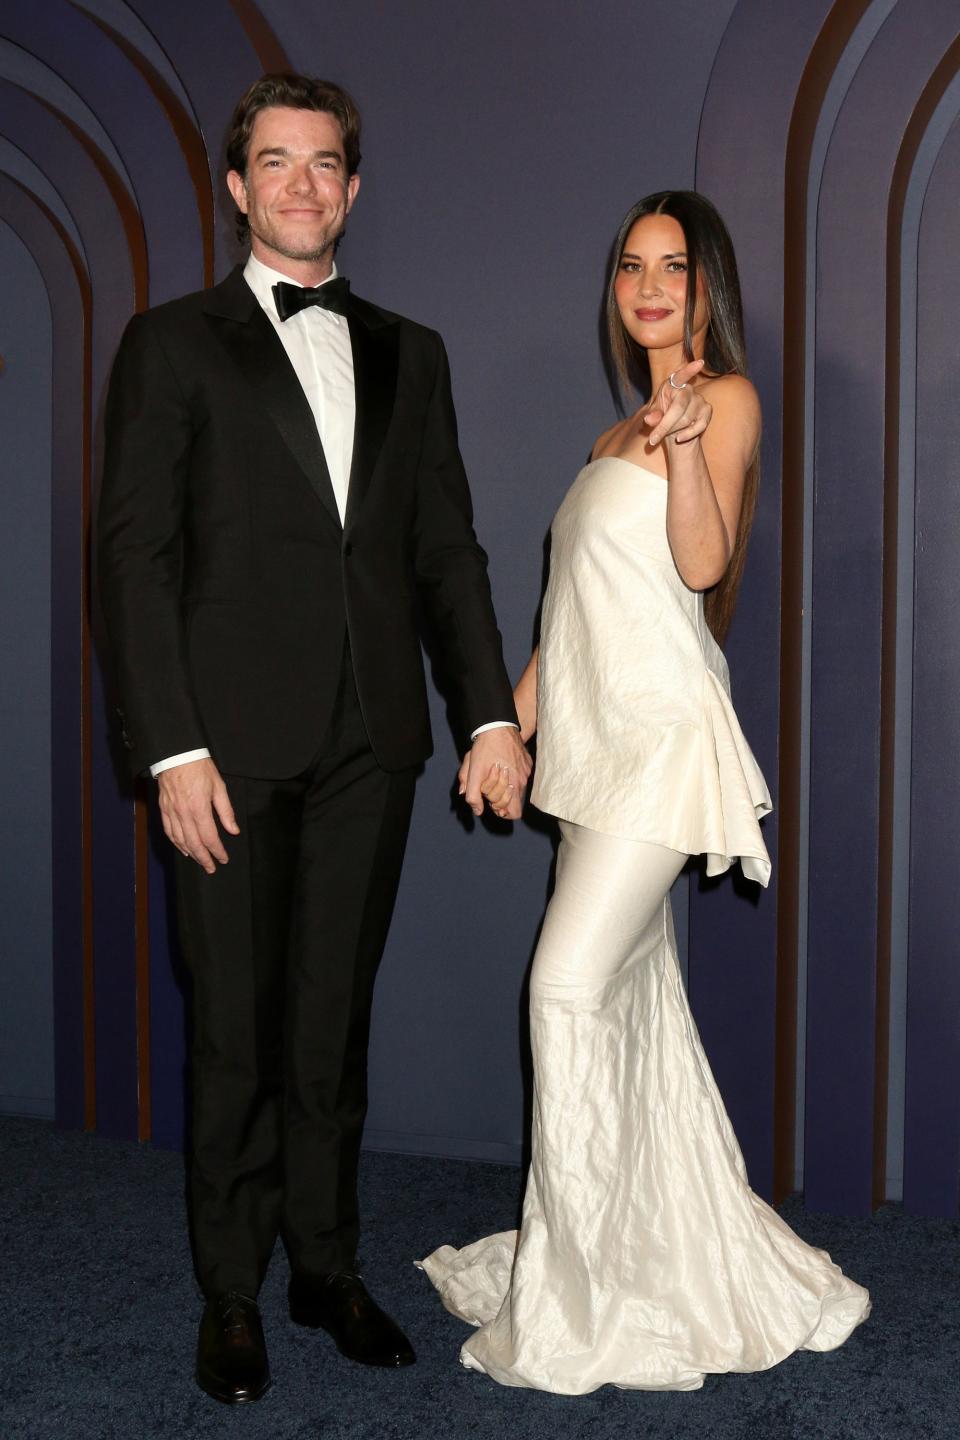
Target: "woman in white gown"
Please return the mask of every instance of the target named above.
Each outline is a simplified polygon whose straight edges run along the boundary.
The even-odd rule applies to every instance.
[[[694,192],[664,192],[634,205],[619,232],[607,301],[610,344],[624,386],[648,384],[649,402],[602,434],[555,517],[540,644],[515,691],[524,739],[539,734],[532,802],[561,821],[557,877],[531,973],[530,1019],[534,1069],[532,1156],[519,1232],[495,1234],[458,1251],[444,1245],[421,1263],[449,1310],[478,1327],[462,1346],[461,1361],[503,1383],[580,1394],[606,1383],[637,1389],[697,1389],[706,1373],[763,1370],[797,1349],[833,1349],[869,1314],[869,1297],[822,1253],[801,1241],[749,1187],[741,1155],[692,1020],[678,968],[668,892],[689,854],[705,854],[711,875],[739,860],[745,875],[765,886],[771,869],[757,820],[771,809],[767,787],[732,710],[727,664],[719,646],[732,610],[754,508],[760,419],[756,393],[746,377],[739,286],[730,238],[712,205]],[[512,776],[491,771],[483,791],[498,814],[512,802]]]

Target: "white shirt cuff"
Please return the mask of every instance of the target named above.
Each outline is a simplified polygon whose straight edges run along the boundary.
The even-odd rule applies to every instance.
[[[498,728],[513,728],[519,730],[519,726],[515,722],[509,721],[492,721],[478,727],[471,733],[470,739],[473,740],[483,732]]]
[[[186,752],[183,752],[165,759],[150,766],[150,774],[154,778],[164,771],[177,766],[210,757],[210,751],[204,747]]]

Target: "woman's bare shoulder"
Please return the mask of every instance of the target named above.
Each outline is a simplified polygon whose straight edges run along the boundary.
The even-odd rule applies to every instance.
[[[599,435],[592,448],[590,458],[595,459],[609,452],[618,450],[620,442],[633,421],[633,417],[625,417],[616,422]]]
[[[759,418],[760,408],[759,399],[755,387],[747,377],[737,374],[727,374],[707,377],[702,380],[698,387],[714,408],[721,406],[732,413],[741,412],[745,418],[755,416]]]
[[[706,380],[702,386],[702,393],[711,405],[713,414],[705,444],[709,446],[728,437],[747,457],[755,453],[761,430],[761,415],[759,399],[755,387],[746,377],[734,373]]]

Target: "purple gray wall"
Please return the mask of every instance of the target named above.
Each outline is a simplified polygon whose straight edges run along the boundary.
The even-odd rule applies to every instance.
[[[52,1117],[54,1108],[52,1001],[52,835],[50,755],[50,488],[51,448],[49,424],[23,425],[21,416],[49,418],[51,406],[52,322],[45,280],[25,241],[7,224],[0,221],[0,273],[3,277],[3,320],[0,347],[0,433],[3,437],[0,586],[0,743],[4,760],[0,772],[0,809],[11,843],[4,846],[0,870],[0,954],[3,958],[5,1000],[0,1010],[0,1107],[8,1112]]]
[[[757,0],[685,0],[670,7],[616,0],[586,6],[351,3],[132,0],[6,1],[0,21],[0,180],[0,218],[17,236],[19,263],[0,277],[6,319],[28,263],[50,295],[53,341],[8,318],[2,347],[43,378],[29,404],[8,406],[19,445],[42,428],[53,460],[37,459],[29,546],[50,572],[49,615],[17,593],[37,637],[15,672],[51,698],[49,784],[19,798],[37,874],[53,869],[48,910],[11,883],[0,898],[18,1027],[5,1026],[0,1089],[29,1088],[28,1026],[54,1047],[56,1081],[45,1097],[62,1122],[177,1145],[183,1133],[184,1008],[171,944],[165,867],[144,800],[117,774],[93,607],[88,642],[80,625],[88,501],[95,495],[99,413],[111,354],[129,313],[222,275],[234,257],[219,176],[220,139],[233,100],[260,69],[289,65],[338,78],[356,94],[366,119],[361,193],[340,258],[357,291],[442,330],[450,352],[462,439],[512,671],[526,662],[541,583],[544,536],[557,503],[613,409],[598,349],[599,302],[608,247],[624,209],[647,190],[697,184],[726,214],[740,255],[752,364],[765,412],[762,498],[739,612],[728,644],[738,710],[779,805],[766,830],[778,877],[759,900],[732,882],[679,884],[691,1000],[759,1191],[780,1195],[802,1176],[811,1205],[859,1212],[902,1186],[913,1210],[956,1214],[960,1118],[954,1096],[960,1067],[953,841],[940,763],[956,733],[960,655],[944,647],[960,529],[950,472],[952,408],[944,386],[957,320],[940,287],[944,261],[956,243],[958,21],[952,0],[806,0],[776,8]],[[437,754],[421,780],[405,875],[376,1002],[368,1145],[517,1160],[524,1133],[523,985],[547,890],[552,832],[534,815],[511,834],[465,825],[450,808],[455,756],[437,697]],[[0,562],[10,575],[8,507],[21,503],[6,482],[0,500]],[[683,81],[662,57],[683,36]]]

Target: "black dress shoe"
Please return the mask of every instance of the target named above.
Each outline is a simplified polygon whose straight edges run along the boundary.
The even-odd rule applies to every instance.
[[[398,1367],[414,1364],[416,1358],[412,1346],[398,1326],[373,1300],[360,1277],[355,1274],[338,1272],[318,1278],[293,1276],[289,1288],[290,1315],[295,1323],[311,1328],[323,1328],[332,1336],[340,1352],[352,1360],[371,1365]]]
[[[270,1386],[271,1380],[260,1314],[255,1300],[236,1292],[229,1292],[207,1301],[201,1321],[198,1338],[196,1380],[201,1389],[214,1398],[229,1405],[257,1401]]]

